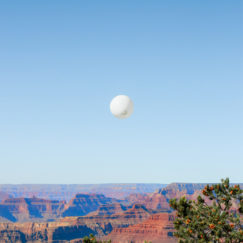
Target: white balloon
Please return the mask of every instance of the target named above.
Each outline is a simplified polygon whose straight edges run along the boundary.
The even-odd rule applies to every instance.
[[[120,119],[124,119],[129,117],[133,112],[133,103],[131,99],[128,96],[124,95],[119,95],[115,97],[114,97],[111,102],[110,105],[110,110],[112,114],[116,117]]]

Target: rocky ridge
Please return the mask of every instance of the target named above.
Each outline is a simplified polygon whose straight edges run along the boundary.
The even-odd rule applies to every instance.
[[[173,237],[173,225],[174,215],[167,213],[160,213],[158,214],[153,214],[146,220],[141,223],[137,224],[124,228],[118,228],[114,229],[111,233],[103,238],[107,240],[110,239],[114,243],[127,243],[129,242],[144,243],[144,241],[151,241],[154,243],[171,243],[177,241]]]
[[[38,198],[53,200],[63,200],[68,201],[72,199],[76,194],[102,194],[107,197],[115,198],[120,199],[124,198],[133,193],[151,193],[158,189],[167,186],[164,184],[154,184],[132,183],[125,183],[121,184],[72,184],[68,185],[56,184],[57,185],[49,184],[19,184],[15,185],[9,184],[0,184],[0,192],[7,194],[11,197],[18,198],[30,198],[34,196]]]
[[[66,217],[56,222],[42,223],[33,223],[29,222],[23,223],[0,223],[0,239],[9,242],[31,242],[36,241],[41,242],[68,241],[81,238],[92,233],[99,237],[103,237],[111,232],[114,228],[118,228],[127,227],[131,225],[140,223],[149,217],[150,213],[144,206],[140,205],[135,205],[130,209],[123,213],[111,215],[90,217],[86,216],[78,217]]]

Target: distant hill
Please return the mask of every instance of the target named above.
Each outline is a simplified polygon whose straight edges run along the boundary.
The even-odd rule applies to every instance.
[[[0,191],[0,202],[8,198],[11,198],[14,197],[5,192]]]
[[[18,184],[14,185],[10,184],[0,184],[0,192],[4,194],[3,198],[5,199],[7,194],[11,197],[22,197],[29,198],[34,196],[40,198],[48,199],[53,200],[64,200],[68,201],[72,198],[79,193],[85,193],[102,194],[108,197],[116,198],[120,199],[135,193],[151,193],[157,190],[166,186],[166,184],[147,184],[137,183],[127,184],[62,184]]]
[[[169,196],[169,198],[177,197],[181,195],[178,194],[184,194],[191,195],[195,193],[197,191],[201,190],[208,184],[214,184],[212,183],[172,183],[158,190],[158,193]],[[243,187],[243,183],[237,183],[235,184],[239,184],[242,189]],[[231,184],[234,185],[234,183]]]

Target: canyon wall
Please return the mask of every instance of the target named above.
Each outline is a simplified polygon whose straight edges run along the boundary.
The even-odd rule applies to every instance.
[[[34,196],[40,198],[54,200],[64,200],[68,201],[72,198],[77,194],[102,194],[108,197],[116,198],[120,199],[125,197],[132,193],[151,193],[158,189],[162,188],[166,186],[165,184],[149,184],[135,183],[133,184],[126,183],[122,184],[73,184],[67,185],[55,184],[19,184],[15,185],[5,184],[0,184],[0,201],[1,199],[1,193],[3,193],[6,200],[6,194],[12,197],[24,197],[29,198]]]

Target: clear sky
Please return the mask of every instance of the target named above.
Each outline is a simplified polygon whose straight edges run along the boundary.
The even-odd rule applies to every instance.
[[[243,1],[206,0],[202,1],[188,0],[153,0],[149,1],[137,0],[107,1],[49,0],[33,1],[1,1],[0,8],[0,183],[79,183],[154,182],[159,183],[182,182],[216,182],[227,176],[234,182],[243,182]],[[133,99],[135,108],[133,116],[125,120],[119,120],[110,115],[109,104],[112,98],[119,94],[127,94]]]

